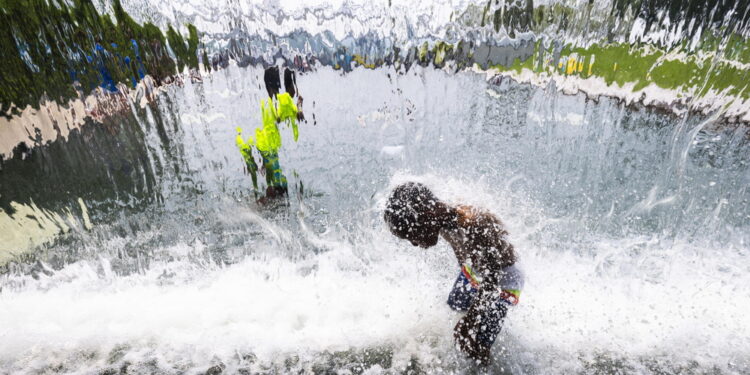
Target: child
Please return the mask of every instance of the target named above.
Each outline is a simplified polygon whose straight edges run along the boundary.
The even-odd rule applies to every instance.
[[[255,129],[255,138],[244,139],[241,128],[237,128],[236,143],[246,163],[247,169],[252,178],[254,190],[257,194],[258,186],[256,174],[259,170],[252,153],[253,146],[257,149],[262,159],[263,169],[266,179],[266,196],[258,200],[261,204],[270,199],[287,196],[287,179],[280,168],[278,152],[281,146],[281,137],[277,124],[283,121],[292,126],[295,143],[298,138],[297,120],[303,121],[304,117],[301,110],[302,99],[298,94],[295,73],[289,69],[285,69],[285,93],[280,93],[281,83],[278,67],[273,66],[266,69],[264,73],[264,80],[269,97],[268,99],[261,101],[261,109],[262,127]],[[297,96],[297,106],[293,101],[293,96]]]
[[[441,235],[454,250],[461,271],[446,302],[452,309],[466,313],[454,327],[454,338],[459,349],[480,364],[485,365],[489,362],[490,349],[500,330],[509,307],[518,304],[524,277],[515,265],[517,257],[514,249],[507,239],[508,234],[500,220],[490,213],[470,206],[451,206],[437,199],[427,187],[419,183],[407,182],[396,187],[388,199],[384,214],[384,218],[392,233],[399,238],[408,240],[415,246],[426,248],[436,245]]]

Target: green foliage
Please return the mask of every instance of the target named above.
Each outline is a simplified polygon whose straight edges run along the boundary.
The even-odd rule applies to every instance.
[[[158,82],[174,74],[177,66],[197,67],[198,30],[192,25],[187,25],[189,36],[187,44],[177,32],[171,29],[174,39],[170,38],[170,44],[175,43],[177,61],[172,60],[166,50],[167,40],[159,28],[150,23],[138,24],[123,8],[119,0],[113,2],[113,19],[107,14],[99,15],[91,0],[75,0],[68,2],[61,0],[0,0],[0,47],[5,52],[0,67],[4,73],[0,77],[0,109],[6,117],[11,104],[16,106],[13,113],[30,105],[37,108],[41,99],[46,98],[63,101],[79,94],[86,94],[105,81],[101,71],[105,70],[114,83],[120,82],[130,84],[139,78],[139,70],[154,77]],[[97,42],[107,51],[96,54]],[[140,63],[131,39],[136,41]]]
[[[588,47],[562,46],[558,60],[550,58],[555,55],[552,50],[545,49],[541,43],[537,42],[533,56],[525,61],[516,60],[509,68],[499,65],[493,67],[505,71],[513,70],[519,73],[524,69],[539,73],[545,72],[579,76],[583,78],[600,77],[609,85],[615,84],[622,86],[634,84],[632,91],[638,91],[651,84],[666,89],[677,90],[699,96],[703,96],[713,91],[746,98],[750,97],[748,90],[750,71],[744,65],[750,49],[746,40],[741,38],[729,39],[725,55],[718,57],[712,52],[717,45],[710,41],[701,45],[710,49],[698,52],[687,52],[684,46],[679,47],[670,53],[652,46],[614,43],[610,44],[594,44]],[[538,60],[545,63],[534,65]]]

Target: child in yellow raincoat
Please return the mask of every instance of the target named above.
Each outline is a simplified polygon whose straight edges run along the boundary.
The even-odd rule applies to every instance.
[[[296,94],[296,82],[293,72],[287,69],[285,73],[285,87],[287,92],[279,94],[280,86],[279,71],[277,67],[271,67],[266,69],[264,76],[269,98],[261,102],[261,109],[262,127],[255,129],[255,140],[251,137],[244,140],[242,134],[242,129],[238,127],[237,132],[236,143],[246,163],[248,170],[253,180],[254,190],[258,190],[257,179],[258,168],[252,153],[253,145],[258,150],[261,156],[267,185],[266,198],[272,198],[286,195],[288,190],[287,181],[280,167],[278,152],[282,143],[277,123],[283,122],[292,127],[295,143],[298,139],[299,134],[297,120],[304,120],[302,113],[291,97]],[[298,97],[298,102],[301,106],[301,97]]]

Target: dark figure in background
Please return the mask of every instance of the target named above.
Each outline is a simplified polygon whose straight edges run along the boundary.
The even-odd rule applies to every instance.
[[[279,72],[279,68],[275,66],[271,66],[273,67],[266,68],[264,72],[264,81],[265,85],[269,98],[274,98],[280,93],[281,85],[280,77]]]
[[[293,71],[285,70],[285,87],[287,92],[280,93],[281,85],[279,69],[274,66],[266,69],[264,73],[264,81],[269,98],[261,101],[261,107],[262,127],[255,130],[255,139],[249,138],[245,141],[242,135],[242,129],[239,127],[236,142],[245,161],[248,171],[252,174],[254,189],[258,189],[255,173],[259,170],[252,155],[253,146],[257,149],[262,158],[263,166],[262,172],[264,173],[267,186],[265,196],[258,201],[264,203],[269,199],[286,196],[288,192],[287,179],[280,168],[278,152],[281,146],[281,136],[278,129],[278,123],[285,122],[293,128],[294,141],[298,140],[298,133],[297,120],[304,119],[300,109],[302,103],[301,98],[297,94],[296,79]],[[294,104],[292,97],[296,95],[298,96],[298,105]]]
[[[284,73],[284,84],[286,92],[290,94],[291,97],[295,97],[296,93],[296,77],[295,73],[287,68],[285,68]]]
[[[396,187],[389,196],[384,214],[384,218],[391,232],[399,238],[408,240],[415,246],[426,248],[436,245],[441,236],[452,246],[461,271],[449,295],[448,304],[452,309],[466,313],[454,327],[454,338],[458,348],[471,358],[483,365],[489,364],[490,349],[500,331],[509,307],[518,303],[523,283],[523,275],[515,265],[517,257],[514,248],[507,239],[508,234],[500,220],[489,212],[469,206],[452,206],[441,201],[423,184],[408,182]]]

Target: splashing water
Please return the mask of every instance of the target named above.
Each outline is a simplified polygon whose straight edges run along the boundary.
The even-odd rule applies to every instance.
[[[286,144],[281,157],[306,188],[290,197],[290,206],[260,210],[248,196],[249,178],[241,174],[242,162],[231,143],[234,125],[260,121],[245,103],[260,100],[259,69],[229,68],[198,84],[170,91],[164,98],[178,127],[168,136],[173,146],[152,152],[175,152],[161,163],[182,163],[181,180],[164,173],[162,205],[119,217],[114,222],[48,249],[53,254],[78,253],[78,258],[56,270],[5,274],[2,284],[2,367],[8,370],[79,372],[123,367],[167,373],[221,366],[234,370],[277,371],[366,368],[399,371],[415,366],[427,371],[459,371],[463,366],[451,346],[451,328],[458,316],[443,303],[458,267],[445,244],[426,252],[395,241],[382,224],[379,213],[389,186],[403,180],[422,180],[448,201],[471,203],[491,209],[507,222],[529,279],[523,302],[511,314],[496,349],[496,367],[523,373],[673,370],[695,366],[730,373],[747,369],[747,290],[745,199],[735,188],[748,171],[731,160],[747,136],[738,128],[707,132],[700,119],[684,128],[703,127],[693,138],[739,172],[726,173],[690,140],[686,159],[675,159],[663,146],[682,136],[660,123],[668,118],[648,111],[631,112],[612,101],[593,102],[525,86],[487,83],[482,75],[418,69],[404,75],[388,70],[356,71],[344,77],[328,68],[298,77],[298,85],[313,104],[318,125],[306,124],[299,142]]]

